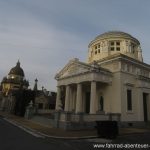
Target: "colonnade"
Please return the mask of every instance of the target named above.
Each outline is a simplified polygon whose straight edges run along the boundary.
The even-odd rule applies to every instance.
[[[71,86],[72,85],[67,85],[65,86],[66,90],[64,91],[66,92],[65,95],[65,102],[64,111],[69,112],[73,111],[74,109],[75,113],[82,113],[84,112],[83,107],[84,103],[83,105],[83,84],[81,83],[79,83],[75,86],[77,87],[75,91]],[[90,112],[88,113],[92,114],[96,114],[97,110],[97,95],[96,97],[97,93],[96,86],[96,81],[92,81],[91,83],[90,96]],[[61,93],[62,95],[61,90],[61,86],[57,86],[57,92],[56,107],[55,109],[59,111],[60,110],[62,110],[62,106]]]

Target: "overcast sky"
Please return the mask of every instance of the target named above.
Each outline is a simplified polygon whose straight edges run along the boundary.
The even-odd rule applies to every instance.
[[[15,66],[19,58],[21,66],[24,70],[26,78],[30,83],[30,87],[33,88],[35,78],[39,79],[38,87],[40,90],[43,85],[48,90],[56,90],[56,82],[54,79],[55,74],[71,59],[76,57],[83,61],[87,60],[88,43],[98,35],[108,31],[117,30],[129,33],[140,41],[143,51],[144,61],[150,64],[150,0],[0,0],[0,80],[7,75],[10,69]]]

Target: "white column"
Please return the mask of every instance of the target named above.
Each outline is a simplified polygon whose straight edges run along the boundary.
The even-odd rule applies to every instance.
[[[72,111],[73,107],[73,90],[70,86],[69,97],[69,111]]]
[[[147,109],[148,121],[150,121],[150,94],[148,94],[147,103]]]
[[[96,83],[97,82],[93,81],[91,83],[91,92],[90,105],[90,114],[95,114],[96,112],[96,103],[97,105],[96,98]]]
[[[138,112],[137,110],[138,116],[138,121],[144,121],[144,115],[143,102],[143,92],[141,88],[137,88],[137,96],[136,94],[137,100],[137,108]]]
[[[76,106],[76,111],[74,112],[78,113],[82,112],[82,84],[80,83],[78,84],[77,85],[77,93]]]
[[[70,95],[70,86],[68,85],[67,84],[66,89],[65,102],[65,106],[64,110],[67,111],[69,111],[69,107]]]
[[[73,104],[73,108],[72,108],[75,112],[76,106],[76,90],[74,88],[72,95]]]
[[[62,108],[61,109],[62,104],[61,99],[61,89],[58,85],[57,90],[57,94],[56,103],[55,110],[61,110]]]
[[[139,45],[138,47],[138,61],[139,59],[142,63],[143,62],[142,51],[141,47]]]

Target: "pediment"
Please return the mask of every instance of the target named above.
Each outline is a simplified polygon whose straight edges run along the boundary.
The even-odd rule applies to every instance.
[[[80,74],[86,72],[90,71],[91,67],[91,66],[85,63],[81,62],[77,59],[74,59],[70,61],[69,62],[58,74],[56,74],[55,78],[58,79],[67,77]]]

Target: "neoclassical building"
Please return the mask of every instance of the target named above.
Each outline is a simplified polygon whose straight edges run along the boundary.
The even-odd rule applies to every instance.
[[[150,65],[143,62],[142,52],[140,42],[135,38],[129,34],[123,32],[117,31],[111,31],[100,35],[90,42],[88,46],[88,59],[86,63],[80,61],[76,58],[69,61],[60,72],[56,74],[55,78],[57,81],[57,98],[56,102],[57,118],[57,122],[56,126],[61,127],[66,129],[70,129],[90,127],[94,126],[96,120],[115,120],[119,121],[121,125],[142,125],[150,120]]]

